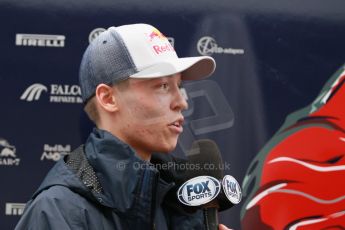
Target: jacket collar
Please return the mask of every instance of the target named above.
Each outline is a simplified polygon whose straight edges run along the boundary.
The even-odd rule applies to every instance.
[[[125,213],[134,211],[135,212],[146,210],[148,211],[152,209],[151,205],[157,202],[161,203],[166,193],[174,185],[166,183],[159,178],[159,172],[155,169],[151,163],[142,160],[136,156],[134,149],[114,136],[109,132],[95,128],[85,143],[85,150],[86,156],[90,164],[94,169],[103,189],[103,193],[95,195],[101,204],[116,209],[121,212]]]

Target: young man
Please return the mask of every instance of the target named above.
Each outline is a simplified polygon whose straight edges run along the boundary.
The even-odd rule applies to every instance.
[[[27,205],[24,214],[15,229],[203,229],[203,222],[199,212],[189,214],[167,206],[164,202],[165,194],[175,185],[166,183],[155,168],[149,166],[152,152],[169,153],[176,147],[178,137],[181,132],[184,119],[181,112],[187,108],[187,103],[180,89],[182,80],[200,79],[209,76],[215,70],[215,61],[210,57],[199,57],[179,58],[165,36],[152,26],[143,23],[110,28],[98,36],[89,46],[85,52],[81,63],[79,79],[86,112],[97,128],[93,130],[85,144],[74,151],[67,157],[56,164]],[[221,229],[228,229],[224,225]]]

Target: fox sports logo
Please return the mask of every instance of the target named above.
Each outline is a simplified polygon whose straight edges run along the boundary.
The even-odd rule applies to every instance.
[[[235,178],[229,175],[225,175],[222,181],[222,185],[224,192],[226,196],[229,200],[231,202],[234,204],[238,204],[241,201],[242,197],[242,193],[241,188],[239,184]]]
[[[177,193],[179,201],[184,204],[190,206],[198,206],[209,202],[213,200],[219,194],[220,190],[220,183],[218,180],[213,177],[209,176],[200,176],[191,179],[184,183],[179,189]]]

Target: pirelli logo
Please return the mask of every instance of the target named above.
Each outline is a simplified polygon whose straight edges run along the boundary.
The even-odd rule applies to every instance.
[[[6,203],[5,214],[8,215],[22,215],[23,212],[26,204],[24,203]]]
[[[15,42],[16,46],[25,46],[44,47],[64,47],[65,45],[65,36],[63,35],[53,35],[33,34],[16,34],[16,37]]]

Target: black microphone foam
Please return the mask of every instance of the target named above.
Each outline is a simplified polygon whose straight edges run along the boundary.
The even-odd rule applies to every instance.
[[[178,158],[170,154],[162,154],[160,153],[152,155],[151,161],[159,170],[161,178],[168,183],[175,183],[175,186],[169,191],[164,200],[165,204],[170,207],[179,211],[191,213],[202,207],[187,206],[178,201],[176,194],[179,187],[185,182],[194,177],[203,176],[211,176],[221,181],[223,177],[223,164],[221,154],[217,145],[215,142],[209,139],[201,139],[193,142],[192,147],[186,154],[187,155],[187,159]],[[216,199],[219,207],[219,212],[230,208],[234,205],[227,199],[221,188],[221,190]],[[162,165],[172,165],[175,167],[158,167]]]
[[[217,145],[214,141],[207,139],[199,140],[194,142],[191,149],[187,154],[188,159],[190,164],[194,165],[199,170],[195,170],[191,171],[190,176],[194,177],[199,176],[210,176],[215,178],[221,180],[224,176],[222,165],[222,158],[219,149]],[[207,204],[203,205],[203,209],[205,229],[210,230],[218,230],[218,210],[220,207],[220,203],[217,198]]]
[[[203,139],[194,141],[190,150],[187,154],[188,162],[196,168],[200,165],[199,170],[189,170],[186,176],[188,179],[199,176],[211,176],[221,181],[224,176],[224,170],[223,172],[224,167],[221,154],[217,144],[213,141],[209,139]],[[218,211],[223,211],[232,207],[234,204],[230,202],[224,193],[222,188],[215,201],[218,203]],[[190,167],[191,169],[194,167]]]
[[[217,179],[221,179],[224,177],[223,168],[223,164],[221,155],[218,147],[216,143],[209,139],[203,139],[195,141],[192,145],[191,150],[187,153],[188,161],[191,165],[190,167],[190,171],[187,176],[191,178],[193,177],[206,175],[211,176]]]

